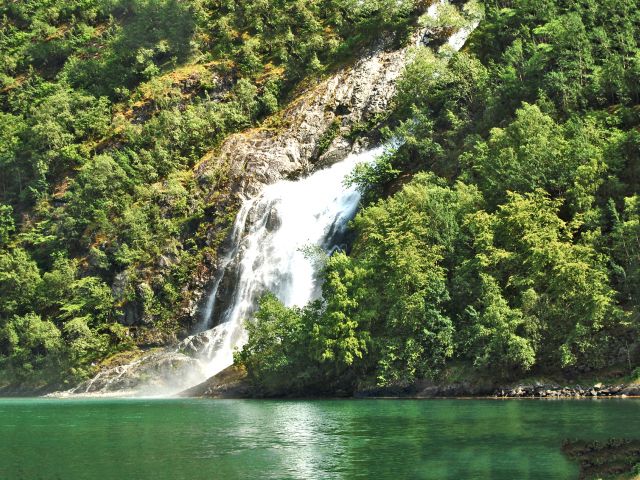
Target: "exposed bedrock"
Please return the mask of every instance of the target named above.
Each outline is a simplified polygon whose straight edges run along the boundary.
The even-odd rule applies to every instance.
[[[308,173],[317,165],[322,166],[333,163],[344,158],[356,147],[344,137],[354,126],[366,123],[387,110],[396,91],[396,83],[404,67],[409,47],[389,51],[383,45],[370,51],[351,66],[345,67],[314,86],[308,88],[275,118],[269,119],[262,128],[256,128],[230,136],[219,149],[207,156],[199,166],[197,172],[201,179],[206,179],[208,170],[224,166],[227,170],[237,193],[247,196],[254,196],[263,184],[269,184],[281,179]],[[415,35],[413,45],[421,40],[423,35]]]

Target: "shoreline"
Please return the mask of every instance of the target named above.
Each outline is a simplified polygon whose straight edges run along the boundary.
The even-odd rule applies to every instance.
[[[625,378],[617,380],[609,378],[606,382],[593,379],[589,381],[567,382],[548,380],[532,380],[503,384],[484,379],[470,379],[444,383],[438,383],[428,380],[421,380],[409,385],[393,385],[384,387],[370,386],[357,388],[353,390],[292,392],[263,390],[253,385],[243,367],[231,366],[203,382],[190,388],[177,393],[158,395],[157,398],[264,399],[304,400],[321,399],[488,399],[495,400],[518,399],[567,399],[640,398],[640,382],[636,379]],[[122,391],[104,392],[95,394],[69,395],[67,390],[63,392],[40,388],[32,389],[18,387],[14,389],[0,389],[0,398],[125,398],[132,399],[149,397],[149,395],[137,395],[135,391]]]
[[[202,383],[180,393],[177,397],[236,399],[244,398],[273,399],[349,398],[362,399],[435,399],[439,398],[458,399],[466,398],[471,399],[583,399],[606,398],[640,398],[640,384],[634,381],[624,383],[608,382],[599,382],[589,385],[585,383],[565,384],[561,382],[525,382],[503,385],[490,383],[454,382],[446,384],[438,384],[424,380],[410,385],[400,386],[360,388],[353,391],[294,394],[262,391],[251,384],[244,369],[233,365]]]
[[[519,396],[473,395],[446,396],[402,395],[341,395],[303,395],[299,396],[291,395],[268,396],[256,394],[252,395],[217,394],[189,395],[180,394],[151,396],[141,395],[121,395],[114,392],[109,394],[89,394],[58,396],[49,394],[43,395],[0,395],[0,400],[40,399],[47,400],[166,400],[192,399],[213,400],[253,400],[260,401],[264,400],[301,401],[334,400],[352,400],[356,401],[365,400],[493,400],[498,401],[521,400],[543,400],[547,401],[570,400],[582,401],[605,400],[640,400],[640,394],[626,395],[628,394],[592,396]]]

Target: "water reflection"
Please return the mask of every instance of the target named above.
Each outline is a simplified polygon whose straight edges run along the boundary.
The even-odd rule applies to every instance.
[[[639,437],[640,402],[631,400],[575,401],[207,401],[184,400],[168,401],[113,400],[87,401],[0,400],[0,478],[123,479],[341,479],[364,478],[389,479],[502,479],[575,478],[577,468],[563,457],[559,448],[565,438],[602,439],[618,436]]]
[[[283,463],[284,471],[287,471],[291,478],[307,479],[312,478],[318,478],[318,474],[322,472],[324,478],[339,478],[335,473],[344,454],[343,437],[334,433],[338,426],[333,415],[325,415],[326,411],[317,404],[309,402],[290,402],[278,404],[273,412],[272,420],[278,442],[284,448]]]

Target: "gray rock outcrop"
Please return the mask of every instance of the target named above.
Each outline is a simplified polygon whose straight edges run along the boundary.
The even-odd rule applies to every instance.
[[[177,396],[182,397],[197,397],[220,398],[255,398],[257,393],[247,380],[247,375],[245,370],[235,366],[231,366],[222,371],[200,384],[179,393]]]
[[[53,396],[68,396],[72,395],[83,396],[106,395],[116,393],[120,395],[164,395],[182,390],[186,386],[191,384],[190,379],[199,369],[199,364],[196,359],[180,352],[158,349],[146,353],[139,359],[126,365],[121,365],[104,370],[91,379],[86,381],[69,391],[53,394]]]
[[[382,45],[368,53],[353,65],[345,67],[302,93],[275,119],[270,119],[263,128],[256,128],[230,136],[216,152],[210,154],[200,165],[197,172],[201,179],[206,179],[208,171],[224,167],[237,193],[247,196],[255,195],[262,185],[309,172],[317,165],[324,166],[344,158],[358,146],[344,138],[354,126],[365,124],[388,109],[395,94],[397,81],[405,66],[409,47],[389,51]],[[413,43],[417,43],[423,37],[421,33],[415,37]]]

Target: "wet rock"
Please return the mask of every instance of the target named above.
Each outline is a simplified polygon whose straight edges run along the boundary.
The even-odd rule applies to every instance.
[[[631,386],[627,386],[621,390],[621,394],[628,396],[640,396],[640,385],[635,385]]]
[[[565,440],[562,450],[569,458],[579,462],[580,470],[579,478],[638,478],[632,473],[640,457],[640,441],[621,438],[613,438],[603,442],[598,442],[582,440]]]
[[[207,347],[211,340],[209,336],[205,335],[198,334],[193,336],[186,339],[179,345],[178,350],[180,352],[192,356],[197,354],[203,350]]]
[[[142,323],[142,317],[141,308],[139,304],[135,302],[126,302],[122,309],[122,313],[119,318],[119,322],[126,326],[131,326],[136,325]]]
[[[508,387],[500,387],[493,390],[492,395],[497,398],[522,398],[526,397],[541,398],[569,398],[592,397],[590,398],[617,396],[623,394],[627,396],[636,395],[640,395],[640,386],[636,387],[624,387],[624,385],[605,385],[599,383],[591,387],[585,388],[579,385],[573,386],[548,385],[537,383],[532,387],[529,385],[519,385]]]
[[[274,206],[270,211],[267,217],[266,222],[266,229],[271,232],[277,230],[281,224],[281,220],[278,214],[277,210]]]
[[[81,395],[90,396],[115,394],[122,395],[144,395],[167,394],[181,389],[181,382],[188,383],[194,372],[198,370],[198,363],[195,359],[177,352],[168,352],[164,350],[156,350],[148,353],[139,359],[129,364],[117,366],[103,371],[91,379],[82,383],[70,391],[56,394],[56,396]]]
[[[179,393],[177,396],[184,397],[234,398],[250,398],[256,396],[257,392],[253,389],[247,379],[247,373],[243,368],[235,366],[231,366],[200,384]]]
[[[112,293],[115,299],[122,299],[124,296],[129,283],[128,278],[128,274],[125,270],[115,275],[114,280],[112,284]]]
[[[170,255],[160,255],[158,258],[157,263],[157,267],[160,269],[167,269],[176,264],[178,260],[176,256],[177,255],[172,254]]]

